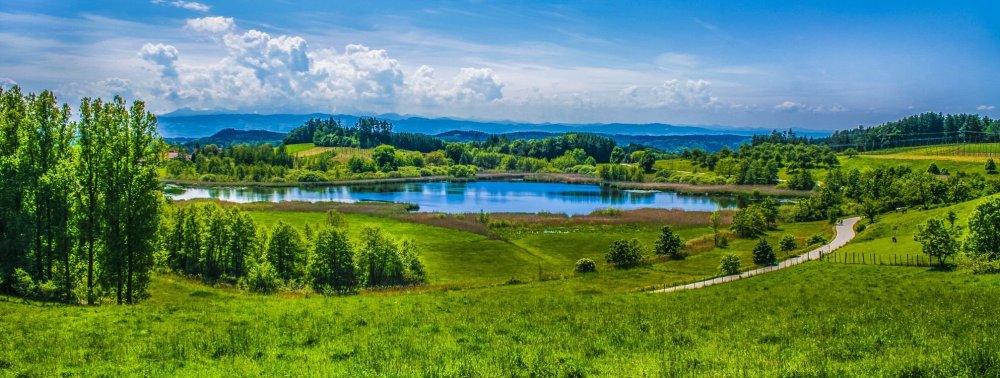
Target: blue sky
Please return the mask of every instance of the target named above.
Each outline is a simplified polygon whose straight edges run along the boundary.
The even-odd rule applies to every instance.
[[[973,112],[1000,117],[1000,6],[995,2],[925,1],[587,2],[246,1],[182,0],[75,2],[5,0],[0,7],[0,81],[34,90],[55,89],[64,101],[75,102],[82,96],[123,96],[142,99],[161,114],[181,108],[231,112],[276,113],[323,112],[408,114],[476,119],[542,122],[658,122],[679,124],[830,129],[877,123],[924,111]]]

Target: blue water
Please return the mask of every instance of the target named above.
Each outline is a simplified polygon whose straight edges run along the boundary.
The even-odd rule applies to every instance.
[[[332,201],[343,202],[376,201],[400,202],[417,204],[421,212],[465,213],[474,212],[506,212],[588,214],[595,210],[609,208],[627,209],[648,208],[679,209],[693,211],[711,211],[722,208],[732,208],[736,206],[736,200],[730,197],[679,194],[672,192],[623,190],[592,185],[511,181],[477,181],[473,182],[432,182],[342,186],[310,186],[277,188],[261,187],[247,188],[225,187],[214,188],[194,187],[180,187],[184,192],[167,195],[175,199],[211,198],[238,203],[300,201],[313,202]]]

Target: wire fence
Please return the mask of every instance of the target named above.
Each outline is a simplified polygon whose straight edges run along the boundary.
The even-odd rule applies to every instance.
[[[842,151],[851,148],[867,154],[888,154],[904,152],[909,148],[925,147],[934,145],[941,148],[931,151],[934,155],[957,156],[976,156],[989,157],[1000,156],[1000,135],[980,132],[964,132],[947,134],[936,133],[932,134],[900,134],[869,138],[851,143],[828,143],[829,147],[838,151]]]
[[[821,256],[821,260],[829,262],[848,264],[899,266],[930,267],[941,265],[941,260],[934,257],[920,254],[889,254],[867,253],[843,252],[835,252]]]

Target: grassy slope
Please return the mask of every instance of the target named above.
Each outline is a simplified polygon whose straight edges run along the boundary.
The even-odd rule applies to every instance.
[[[463,286],[477,286],[503,283],[512,278],[522,281],[538,280],[540,272],[549,277],[571,276],[575,261],[584,257],[590,258],[605,266],[603,257],[612,241],[619,239],[639,238],[650,254],[661,225],[649,224],[549,226],[530,225],[503,231],[504,240],[459,230],[401,221],[390,217],[361,214],[346,214],[352,235],[356,241],[360,231],[364,226],[379,226],[399,239],[408,239],[416,242],[426,265],[431,283],[436,285]],[[667,261],[656,263],[635,272],[622,272],[613,278],[617,281],[612,286],[622,290],[633,290],[640,287],[685,282],[714,275],[722,255],[731,253],[741,256],[746,268],[752,265],[750,253],[756,240],[734,239],[728,249],[707,248],[682,261]],[[302,211],[250,211],[251,216],[264,227],[273,227],[279,220],[301,228],[308,225],[315,230],[323,221],[325,213]],[[779,230],[770,232],[766,238],[776,248],[778,239],[785,234],[794,234],[802,247],[799,252],[809,249],[804,243],[807,238],[819,232],[832,237],[832,228],[823,221],[797,224],[783,224]],[[708,236],[711,232],[709,226],[674,226],[684,240]]]
[[[1000,358],[995,315],[1000,309],[1000,277],[937,272],[926,269],[813,263],[730,284],[671,294],[604,294],[580,289],[584,281],[602,281],[604,271],[581,280],[564,280],[474,290],[326,298],[259,297],[210,288],[170,276],[156,276],[151,287],[152,299],[135,306],[82,307],[25,303],[13,298],[0,304],[0,374],[56,375],[60,373],[172,375],[405,375],[561,376],[573,374],[626,376],[657,375],[793,375],[871,376],[876,375],[996,375]]]
[[[956,226],[961,227],[964,233],[967,229],[968,218],[977,205],[989,199],[984,198],[950,206],[923,211],[915,209],[908,210],[906,214],[900,212],[885,214],[879,217],[875,224],[867,225],[865,230],[859,234],[853,242],[842,249],[837,253],[851,253],[871,255],[877,255],[879,259],[888,261],[894,255],[903,256],[908,255],[912,256],[921,255],[921,245],[913,239],[918,227],[927,219],[934,218],[946,220],[947,211],[954,211],[957,216]],[[891,242],[894,235],[897,239],[896,243]],[[926,254],[921,257],[927,259]]]

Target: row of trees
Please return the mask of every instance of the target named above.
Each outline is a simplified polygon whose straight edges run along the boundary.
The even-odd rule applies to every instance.
[[[0,91],[0,251],[0,288],[23,295],[74,301],[84,297],[88,303],[95,303],[104,295],[111,295],[117,303],[134,303],[144,297],[156,245],[155,240],[162,200],[161,187],[157,180],[157,169],[165,149],[156,131],[156,119],[138,100],[130,106],[120,96],[109,102],[86,98],[81,101],[78,121],[71,121],[71,109],[66,103],[60,106],[51,91],[24,95],[17,86]]]
[[[379,228],[367,227],[361,230],[357,245],[352,243],[347,231],[348,226],[342,215],[333,211],[328,213],[324,224],[316,231],[308,227],[301,233],[289,224],[280,222],[269,232],[260,227],[245,213],[235,208],[223,208],[214,204],[182,206],[167,214],[163,229],[164,251],[164,264],[172,271],[201,279],[209,283],[222,282],[241,285],[255,292],[269,293],[280,287],[309,287],[320,293],[349,293],[360,287],[380,287],[417,284],[425,282],[425,271],[414,244],[409,241],[398,242]]]
[[[1000,141],[1000,121],[976,114],[955,114],[957,115],[927,112],[871,127],[860,126],[854,129],[835,131],[831,137],[819,141],[839,149],[853,148],[860,151],[866,151],[884,148],[949,143],[994,142]]]
[[[328,119],[309,119],[303,125],[292,130],[285,137],[284,144],[313,143],[317,146],[371,148],[380,145],[389,145],[402,149],[424,152],[428,152],[441,149],[444,145],[444,141],[431,136],[420,134],[394,132],[392,123],[386,120],[382,120],[372,117],[360,117],[352,127],[345,127],[340,120]]]

